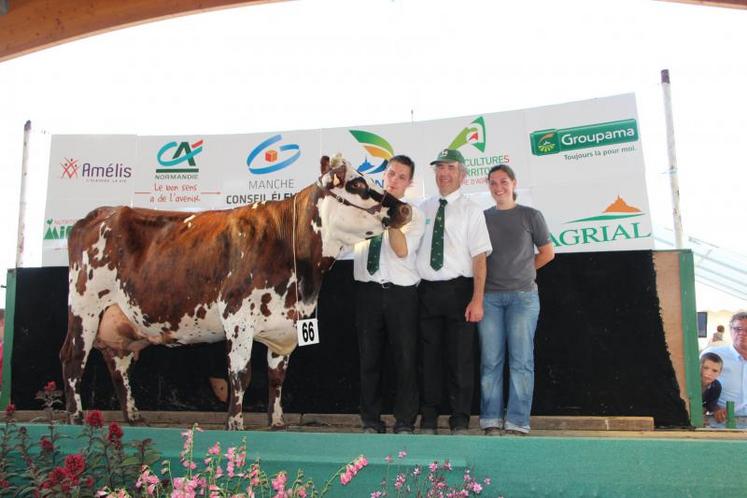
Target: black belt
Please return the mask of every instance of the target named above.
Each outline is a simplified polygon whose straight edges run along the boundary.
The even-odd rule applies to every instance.
[[[403,286],[395,284],[388,282],[378,283],[380,282],[367,281],[369,282],[358,282],[358,283],[366,285],[374,286],[378,288],[384,289],[397,288],[401,289],[414,288],[415,286],[414,284],[409,286]]]

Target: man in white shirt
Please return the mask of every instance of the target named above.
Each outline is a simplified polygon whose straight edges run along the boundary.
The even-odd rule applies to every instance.
[[[451,414],[449,422],[452,434],[463,434],[467,432],[473,397],[476,323],[483,317],[483,298],[486,274],[486,259],[492,248],[482,209],[463,195],[459,189],[466,175],[463,156],[458,150],[444,149],[432,163],[439,192],[438,196],[427,199],[421,206],[425,219],[425,231],[416,259],[417,270],[422,280],[418,288],[419,300],[419,326],[423,367],[423,398],[421,404],[421,434],[436,434],[438,410],[445,386],[447,387]]]
[[[715,419],[719,422],[724,422],[726,418],[726,401],[735,401],[735,416],[747,416],[747,312],[738,312],[732,316],[729,325],[732,340],[732,344],[706,348],[700,355],[708,352],[717,354],[723,360],[723,366],[720,377],[718,379],[722,386],[722,390],[718,403],[718,407],[713,414]]]
[[[421,211],[413,205],[411,222],[400,229],[389,228],[381,235],[356,244],[354,250],[354,277],[356,281],[356,326],[360,356],[361,416],[364,433],[386,433],[386,426],[381,419],[383,375],[388,349],[392,354],[395,372],[394,379],[396,387],[393,413],[395,418],[394,433],[413,433],[418,408],[417,359],[418,304],[417,287],[419,277],[415,268],[415,254],[424,230],[424,218]],[[408,156],[398,155],[390,159],[384,178],[384,187],[387,193],[401,200],[413,179],[415,165]]]

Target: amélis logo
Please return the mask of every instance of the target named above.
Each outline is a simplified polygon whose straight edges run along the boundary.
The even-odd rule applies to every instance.
[[[300,146],[296,144],[283,144],[276,147],[271,147],[282,140],[282,134],[277,134],[265,140],[256,146],[249,154],[246,161],[249,171],[254,174],[266,174],[278,171],[291,165],[301,156]],[[264,152],[263,157],[259,159],[258,158]]]
[[[70,179],[78,177],[78,170],[79,168],[77,159],[65,158],[61,164],[62,172],[60,178],[66,179]]]
[[[163,168],[156,169],[156,173],[197,173],[199,170],[195,159],[203,150],[203,146],[204,140],[201,139],[191,144],[187,141],[175,142],[177,141],[168,142],[160,148],[157,154],[157,161]],[[182,163],[187,163],[190,167],[176,167],[184,164]]]
[[[363,162],[358,166],[357,171],[361,173],[372,174],[383,172],[386,168],[390,159],[394,156],[393,146],[384,138],[376,134],[367,131],[359,130],[348,130],[370,155],[383,160],[378,164],[370,163],[367,155]]]
[[[561,129],[549,129],[536,131],[530,134],[530,138],[532,153],[537,156],[555,154],[563,151],[603,146],[638,141],[638,133],[636,120],[632,119],[622,120]]]
[[[68,180],[83,178],[86,182],[109,183],[125,182],[132,174],[132,168],[119,162],[113,162],[97,164],[93,164],[89,162],[80,163],[79,159],[69,158],[65,158],[60,165],[62,171],[60,177],[61,179]]]
[[[565,223],[578,225],[555,234],[551,232],[551,241],[555,247],[582,245],[594,243],[606,243],[618,241],[647,238],[652,237],[650,232],[645,234],[641,232],[640,221],[632,221],[633,218],[637,218],[645,214],[641,210],[626,203],[620,196],[611,204],[599,215],[572,220]]]
[[[484,153],[486,144],[486,130],[483,116],[480,116],[475,119],[456,136],[448,147],[450,149],[458,149],[467,144],[470,144],[480,151]]]

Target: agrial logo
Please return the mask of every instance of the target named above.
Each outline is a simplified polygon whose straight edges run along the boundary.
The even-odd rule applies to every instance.
[[[458,149],[467,144],[470,144],[481,152],[485,153],[486,139],[486,132],[484,118],[481,116],[475,119],[456,136],[448,147],[450,149]]]
[[[372,156],[376,158],[382,159],[382,163],[377,164],[369,162],[367,155],[363,162],[359,165],[357,169],[360,173],[373,174],[382,172],[386,169],[389,160],[393,157],[394,153],[393,148],[387,140],[376,134],[361,130],[349,130],[353,136],[364,148]]]
[[[639,239],[651,237],[651,232],[645,234],[641,233],[640,223],[631,220],[645,214],[639,209],[626,203],[623,198],[618,195],[615,201],[605,208],[601,214],[569,221],[564,224],[574,224],[578,226],[561,231],[557,234],[551,233],[551,241],[555,247],[582,245],[594,243],[605,243],[623,240]]]
[[[156,169],[156,173],[195,173],[199,171],[195,159],[203,150],[203,144],[204,140],[201,139],[191,144],[186,141],[178,142],[174,141],[167,143],[160,148],[157,154],[158,163],[165,168]],[[176,168],[181,165],[186,162],[190,167]]]
[[[282,140],[282,134],[277,134],[265,140],[256,146],[249,154],[246,161],[249,171],[254,174],[265,174],[275,172],[289,166],[301,157],[300,145],[295,144],[283,144],[276,147],[271,147]]]
[[[621,143],[632,142],[639,140],[636,120],[631,119],[561,129],[549,129],[536,131],[530,134],[532,153],[538,156],[554,154],[564,151],[617,144]]]

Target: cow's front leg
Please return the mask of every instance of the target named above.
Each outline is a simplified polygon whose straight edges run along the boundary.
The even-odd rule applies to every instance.
[[[282,355],[274,353],[268,349],[267,359],[268,363],[268,422],[272,430],[281,430],[286,428],[283,416],[282,399],[281,401],[282,387],[286,373],[289,359],[289,355]]]
[[[102,349],[102,354],[109,370],[111,379],[115,389],[125,421],[131,425],[144,425],[145,421],[139,412],[133,396],[129,380],[129,372],[136,354],[132,352],[126,353],[117,353],[108,349]]]
[[[228,408],[226,426],[226,430],[243,430],[243,397],[251,378],[251,368],[250,363],[253,338],[253,328],[238,325],[234,325],[230,330],[234,332],[227,337],[228,370],[229,390]]]

